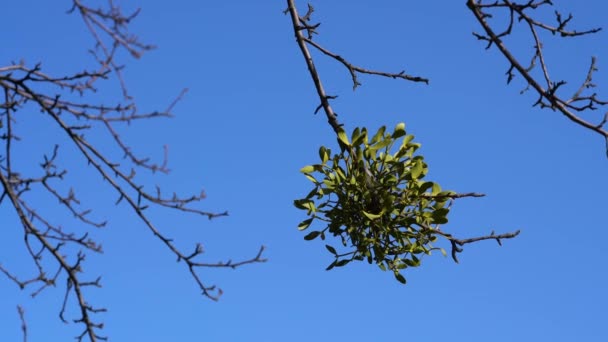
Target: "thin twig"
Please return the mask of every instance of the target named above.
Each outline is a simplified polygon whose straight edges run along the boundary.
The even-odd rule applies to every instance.
[[[27,332],[27,326],[25,318],[25,311],[22,306],[18,305],[17,308],[17,309],[21,323],[21,327],[23,338],[23,342],[27,342],[28,337]]]

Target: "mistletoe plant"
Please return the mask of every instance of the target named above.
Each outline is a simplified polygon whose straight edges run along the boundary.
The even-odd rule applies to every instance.
[[[414,153],[421,145],[412,141],[415,136],[406,134],[404,123],[399,123],[391,133],[386,132],[386,127],[381,127],[369,141],[367,128],[353,130],[350,142],[344,130],[338,131],[338,141],[341,152],[332,156],[331,150],[323,146],[318,150],[321,163],[303,167],[301,171],[315,186],[305,198],[293,201],[296,207],[307,211],[308,218],[298,225],[299,230],[307,230],[315,219],[326,225],[324,229],[310,232],[304,238],[309,241],[319,237],[324,241],[328,234],[339,238],[346,252],[339,252],[334,246],[326,245],[327,250],[336,258],[327,268],[340,267],[354,260],[375,263],[383,270],[391,270],[399,282],[406,283],[405,277],[399,272],[408,267],[420,267],[420,256],[439,249],[445,256],[445,250],[431,246],[438,236],[450,237],[439,230],[439,225],[446,223],[451,200],[457,196],[453,191],[443,191],[437,183],[423,180],[428,169],[423,157]],[[401,142],[395,152],[395,144],[400,138]]]

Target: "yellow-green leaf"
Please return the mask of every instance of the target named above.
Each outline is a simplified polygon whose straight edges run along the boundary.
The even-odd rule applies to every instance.
[[[323,146],[321,146],[319,150],[319,156],[321,160],[323,165],[328,161],[330,152],[328,149]]]
[[[365,211],[363,211],[363,214],[368,218],[372,220],[378,218],[382,216],[381,214],[372,214]]]
[[[337,135],[338,135],[338,138],[344,145],[349,146],[350,146],[350,144],[347,136],[344,130],[342,129],[340,129]]]
[[[316,179],[308,174],[305,174],[306,178],[310,180],[312,182],[316,184],[318,183]]]
[[[412,178],[414,179],[418,179],[422,173],[423,169],[423,163],[419,161],[420,162],[416,162],[411,171]]]
[[[375,144],[377,142],[383,137],[386,127],[384,126],[383,126],[379,128],[379,129],[376,133],[372,138],[371,140],[371,144]]]
[[[314,171],[314,166],[310,165],[308,165],[300,169],[300,172],[305,173],[310,173]]]
[[[434,183],[432,187],[432,190],[431,195],[435,196],[436,195],[440,193],[441,192],[441,188],[439,184],[435,183]]]

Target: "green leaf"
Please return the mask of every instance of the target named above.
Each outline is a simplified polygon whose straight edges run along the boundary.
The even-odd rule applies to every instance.
[[[337,134],[339,142],[340,141],[346,146],[350,146],[350,144],[347,136],[344,130],[342,129],[341,128]]]
[[[377,144],[370,146],[370,149],[377,150],[383,149],[384,148],[390,145],[393,141],[390,137],[387,138],[378,142]]]
[[[335,255],[337,255],[337,253],[334,247],[333,247],[329,245],[325,245],[326,249],[331,253]]]
[[[308,165],[300,169],[300,172],[303,173],[312,173],[315,169],[313,165]]]
[[[309,215],[313,212],[317,210],[313,201],[308,199],[301,199],[299,200],[294,200],[294,206],[299,209],[308,210]]]
[[[314,212],[316,211],[316,207],[313,201],[310,201],[304,204],[304,205],[308,211],[307,214],[309,215]]]
[[[420,161],[419,161],[415,163],[411,170],[411,175],[413,179],[418,179],[422,173],[424,166],[423,168],[423,163]]]
[[[340,267],[344,266],[350,262],[352,260],[346,259],[345,259],[335,262],[335,267]]]
[[[372,214],[365,211],[362,211],[365,216],[371,220],[378,218],[382,216],[382,214]]]
[[[335,182],[324,178],[323,183],[327,188],[328,189],[333,190],[336,186]]]
[[[428,181],[429,182],[425,182],[420,186],[419,191],[421,193],[423,193],[430,188],[434,188],[435,184],[435,183]]]
[[[305,177],[312,182],[316,184],[318,184],[317,180],[312,176],[308,174],[305,174]]]
[[[414,135],[406,135],[403,139],[403,141],[401,145],[401,148],[406,148],[409,143],[414,139]]]
[[[353,132],[351,136],[351,140],[352,140],[354,145],[357,145],[354,142],[359,139],[360,135],[360,130],[357,126],[353,131]]]
[[[434,223],[439,224],[444,224],[448,222],[447,215],[449,213],[449,209],[447,208],[440,208],[433,211],[432,216]]]
[[[341,167],[339,167],[335,169],[337,175],[339,180],[341,181],[347,178],[344,172]]]
[[[305,240],[309,241],[314,239],[320,235],[322,233],[318,231],[314,231],[312,232],[311,232],[304,237]]]
[[[397,124],[392,135],[392,138],[395,139],[400,137],[406,135],[405,127],[405,123],[402,122],[402,123]]]
[[[420,254],[425,252],[425,249],[421,246],[415,246],[411,252],[411,253],[416,254]]]
[[[384,135],[384,133],[386,128],[387,127],[383,126],[381,127],[380,127],[376,134],[372,137],[371,144],[374,144],[380,140]]]
[[[312,222],[314,218],[310,218],[301,222],[298,226],[298,230],[304,230],[309,227]]]
[[[308,209],[308,207],[304,205],[306,204],[304,203],[310,202],[310,200],[304,199],[300,199],[298,200],[294,200],[294,206],[299,209]]]
[[[412,151],[413,152],[420,148],[421,146],[421,144],[419,143],[408,143],[408,149],[409,147]]]
[[[395,158],[390,154],[384,154],[383,157],[382,161],[385,163],[389,164],[394,162],[395,160]]]
[[[367,144],[367,131],[364,127],[360,132],[356,132],[357,133],[359,133],[355,136],[355,131],[354,133],[353,131],[352,141],[352,145],[354,146],[358,146],[362,144],[363,143]],[[356,130],[359,128],[355,129]]]
[[[313,188],[306,197],[305,200],[309,200],[313,197],[318,194],[318,192],[317,188]]]
[[[433,216],[447,216],[447,215],[449,212],[449,208],[438,208],[440,209],[436,209],[433,213]]]
[[[395,277],[400,283],[405,284],[406,284],[406,280],[404,276],[403,275],[399,273],[395,273]]]
[[[337,260],[336,260],[330,264],[326,269],[326,271],[328,271],[332,269],[335,265]]]
[[[435,196],[441,192],[441,186],[439,184],[435,183],[434,183],[432,187],[432,190],[431,195]]]
[[[404,261],[406,265],[412,267],[416,267],[420,266],[420,262],[417,258],[417,260],[405,259]]]
[[[330,151],[326,148],[323,146],[322,145],[319,149],[319,156],[321,160],[323,165],[329,160]]]

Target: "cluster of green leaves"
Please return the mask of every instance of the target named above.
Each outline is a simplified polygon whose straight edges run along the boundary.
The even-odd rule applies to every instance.
[[[455,193],[450,191],[443,191],[437,183],[422,180],[429,170],[421,155],[414,155],[420,144],[411,141],[415,138],[405,132],[405,124],[399,123],[391,133],[386,132],[386,127],[381,127],[369,141],[367,128],[356,128],[349,139],[343,130],[337,134],[341,152],[332,156],[331,150],[323,146],[318,150],[321,163],[303,167],[301,171],[315,186],[305,198],[293,201],[296,207],[306,211],[309,217],[298,225],[299,230],[307,230],[315,220],[322,222],[326,228],[309,232],[304,238],[309,241],[319,237],[324,241],[328,234],[341,239],[340,251],[329,243],[325,247],[336,259],[326,268],[341,267],[354,260],[377,264],[383,270],[391,270],[398,281],[405,283],[405,278],[400,271],[408,267],[419,267],[421,256],[438,249],[445,255],[445,250],[431,246],[440,234],[438,227],[448,221],[449,204]],[[400,138],[401,142],[398,148],[394,148]]]

